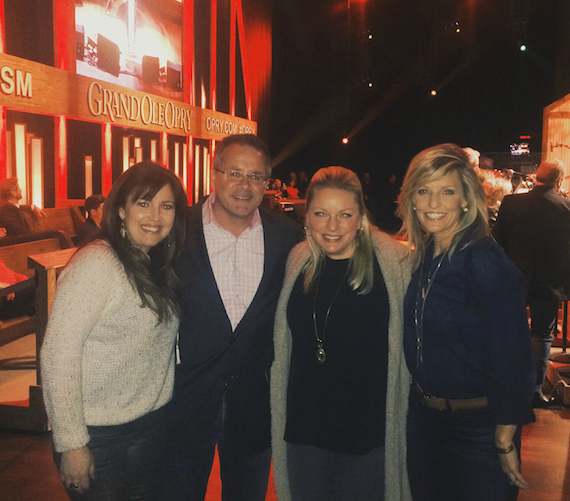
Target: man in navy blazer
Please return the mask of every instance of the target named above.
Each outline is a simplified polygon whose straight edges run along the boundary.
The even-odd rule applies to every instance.
[[[219,452],[224,501],[263,501],[266,495],[271,456],[270,441],[269,373],[273,358],[273,327],[275,310],[282,283],[287,256],[292,247],[302,239],[301,227],[279,214],[260,208],[271,170],[269,153],[264,143],[254,135],[235,135],[227,137],[217,145],[213,166],[214,193],[204,201],[189,209],[186,244],[175,270],[184,283],[180,296],[182,310],[174,395],[167,412],[170,456],[167,465],[164,499],[173,500],[196,501],[204,499],[216,444]]]
[[[565,175],[564,165],[558,160],[544,160],[537,169],[537,186],[528,193],[511,195],[505,197],[500,207],[497,221],[494,227],[494,235],[497,241],[504,249],[507,255],[519,268],[525,276],[527,285],[527,302],[530,308],[533,351],[537,375],[533,405],[537,407],[544,407],[554,403],[554,398],[544,395],[542,388],[545,378],[553,335],[557,320],[559,302],[566,299],[567,288],[570,281],[570,201],[558,193]]]

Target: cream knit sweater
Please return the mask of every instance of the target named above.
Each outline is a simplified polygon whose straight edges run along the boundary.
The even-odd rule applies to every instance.
[[[148,308],[142,308],[140,296],[128,278],[123,266],[108,243],[98,240],[78,251],[60,275],[41,353],[41,365],[44,399],[56,450],[62,452],[85,446],[89,440],[86,425],[115,425],[129,422],[165,405],[171,399],[174,377],[174,346],[178,325],[177,318],[167,319],[158,325],[156,315]]]
[[[385,500],[390,501],[411,501],[406,464],[406,420],[409,388],[411,379],[406,366],[403,350],[403,301],[410,273],[408,260],[404,260],[405,247],[380,231],[373,230],[374,250],[387,287],[390,305],[388,374],[386,412],[385,453]],[[309,250],[307,242],[302,242],[292,250],[288,260],[285,279],[276,313],[274,341],[275,358],[271,371],[271,396],[273,471],[278,501],[291,501],[287,467],[286,443],[283,439],[286,425],[286,400],[292,342],[291,334],[286,318],[287,306],[293,286],[309,257]]]

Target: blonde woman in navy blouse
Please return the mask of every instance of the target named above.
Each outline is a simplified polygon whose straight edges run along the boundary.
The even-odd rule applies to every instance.
[[[520,433],[522,425],[534,420],[531,402],[533,393],[534,373],[525,303],[525,285],[523,276],[490,236],[484,190],[463,150],[454,144],[442,144],[422,151],[412,160],[404,181],[399,199],[399,209],[410,244],[410,256],[414,270],[404,304],[404,346],[407,365],[413,377],[408,415],[408,470],[414,501],[499,501],[516,499],[519,488],[528,490],[530,486],[520,470]]]

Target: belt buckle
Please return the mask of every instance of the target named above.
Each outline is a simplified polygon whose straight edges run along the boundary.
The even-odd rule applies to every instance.
[[[424,403],[425,404],[427,405],[430,401],[432,397],[431,395],[427,393],[423,393],[423,391],[422,390],[422,395]]]
[[[424,396],[424,404],[430,408],[440,411],[447,410],[449,407],[447,401],[438,397],[435,397],[430,394],[423,394]],[[444,402],[443,407],[441,404],[442,399]]]

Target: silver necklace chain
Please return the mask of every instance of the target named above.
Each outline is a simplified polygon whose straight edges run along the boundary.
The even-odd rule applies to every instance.
[[[326,354],[324,344],[329,316],[334,302],[340,291],[346,279],[350,265],[348,265],[346,270],[342,279],[326,311],[323,329],[322,338],[320,338],[318,333],[316,311],[316,306],[320,283],[321,273],[319,273],[315,294],[312,314],[315,337],[317,342],[316,359],[319,364],[323,364],[326,360]]]
[[[414,319],[416,335],[415,345],[416,351],[416,367],[418,370],[420,365],[423,361],[423,326],[425,305],[430,291],[436,276],[442,264],[443,260],[447,254],[447,250],[442,254],[436,267],[433,273],[428,272],[427,277],[426,284],[422,285],[423,279],[423,274],[425,263],[425,256],[422,260],[419,279],[414,314]]]

